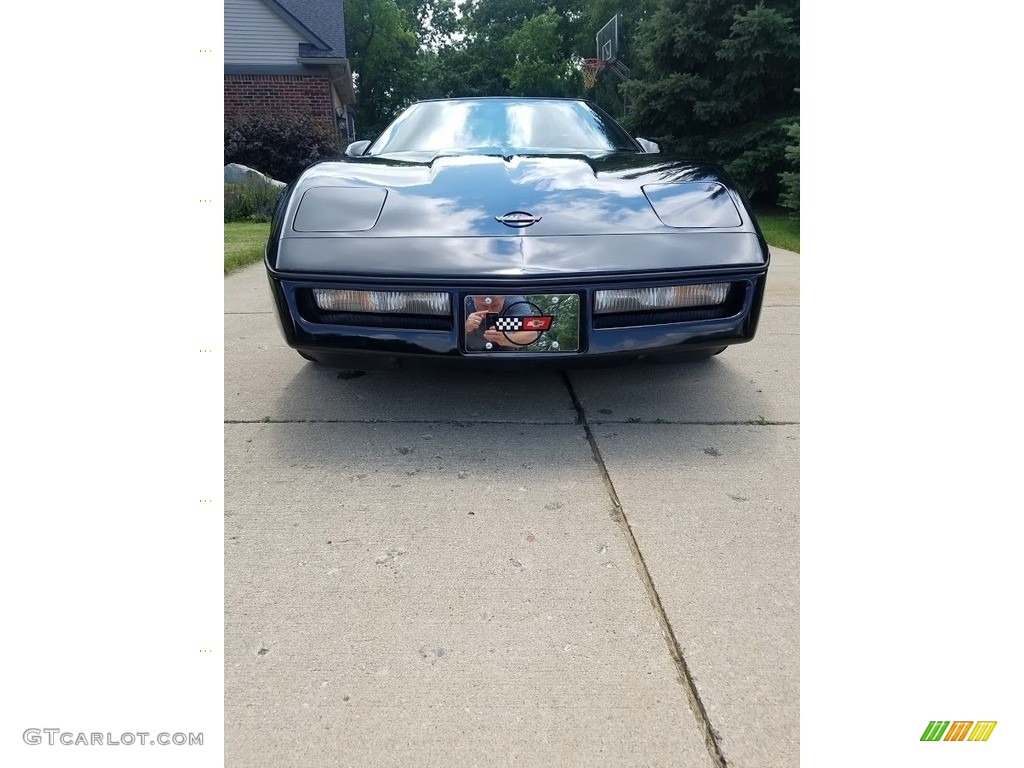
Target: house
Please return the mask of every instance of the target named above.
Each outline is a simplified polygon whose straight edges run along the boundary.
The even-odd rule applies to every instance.
[[[224,43],[225,85],[225,120],[256,112],[308,116],[336,130],[343,143],[354,138],[353,102],[354,96],[352,73],[346,54],[343,0],[225,0]]]

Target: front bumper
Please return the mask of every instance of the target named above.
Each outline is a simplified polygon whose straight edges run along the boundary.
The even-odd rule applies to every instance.
[[[659,275],[543,280],[494,281],[483,283],[462,280],[444,283],[434,280],[413,282],[344,280],[323,276],[288,275],[268,269],[268,278],[284,340],[306,358],[337,367],[375,369],[422,365],[491,369],[558,369],[594,365],[610,365],[646,359],[684,359],[688,354],[751,341],[756,333],[768,266],[754,270],[714,271],[669,276]],[[462,350],[462,323],[458,316],[464,295],[486,293],[513,294],[560,293],[575,292],[581,295],[579,352],[559,353],[521,351],[465,354]],[[448,291],[451,295],[452,315],[435,328],[372,327],[311,317],[305,297],[312,288],[368,290],[419,290]],[[679,320],[679,313],[660,313],[620,320],[631,324],[598,328],[592,311],[594,290],[695,283],[705,282],[731,282],[733,299],[721,317],[706,317],[712,313],[692,312],[693,318]]]

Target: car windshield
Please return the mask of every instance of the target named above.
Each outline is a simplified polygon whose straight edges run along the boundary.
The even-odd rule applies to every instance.
[[[502,155],[571,152],[596,154],[620,151],[639,152],[638,146],[621,127],[605,114],[581,101],[559,100],[469,99],[465,100],[424,102],[414,105],[401,114],[373,143],[366,154],[372,155],[469,153]]]

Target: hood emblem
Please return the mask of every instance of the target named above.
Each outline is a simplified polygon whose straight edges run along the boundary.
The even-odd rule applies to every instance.
[[[521,211],[513,211],[503,215],[494,217],[497,221],[507,226],[515,228],[522,228],[530,226],[540,221],[542,217],[533,215],[527,212]]]

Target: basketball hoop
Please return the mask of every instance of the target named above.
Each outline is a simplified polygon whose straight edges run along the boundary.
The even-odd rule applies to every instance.
[[[606,65],[605,60],[600,58],[587,58],[582,61],[580,68],[583,75],[585,88],[588,90],[594,88],[599,73]]]

